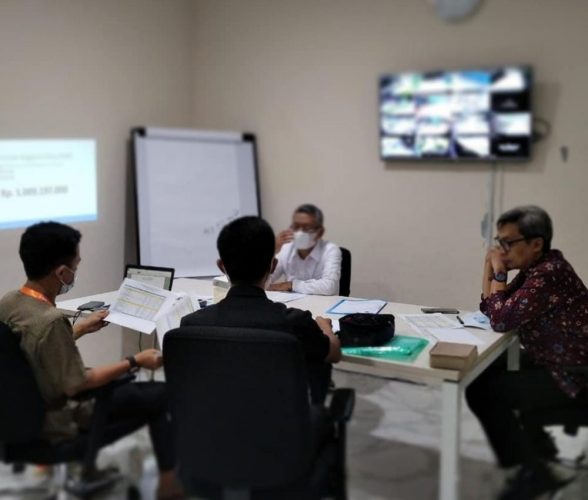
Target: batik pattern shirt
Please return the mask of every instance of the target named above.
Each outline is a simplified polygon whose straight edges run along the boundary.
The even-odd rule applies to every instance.
[[[544,367],[549,370],[562,390],[571,397],[575,397],[588,383],[587,378],[565,371],[566,367],[588,364],[588,290],[559,250],[551,250],[529,269],[520,272],[508,285],[506,290],[497,292],[482,300],[480,310],[489,317],[493,329],[498,332],[517,330],[522,346],[536,365]]]

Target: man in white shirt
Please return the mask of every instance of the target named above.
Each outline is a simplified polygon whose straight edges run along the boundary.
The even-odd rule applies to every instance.
[[[290,291],[307,294],[326,295],[338,295],[341,267],[341,252],[339,247],[333,243],[321,239],[325,232],[323,213],[319,208],[311,204],[305,204],[298,207],[294,212],[290,228],[280,232],[276,240],[276,256],[278,263],[274,272],[271,276],[269,290],[278,291]]]

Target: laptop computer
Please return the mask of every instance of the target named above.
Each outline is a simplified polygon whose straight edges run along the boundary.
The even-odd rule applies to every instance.
[[[168,290],[172,289],[174,274],[176,269],[172,268],[151,266],[135,265],[127,264],[125,271],[125,278],[129,278]]]

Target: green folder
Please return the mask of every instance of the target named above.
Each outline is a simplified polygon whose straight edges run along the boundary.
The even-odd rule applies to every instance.
[[[380,346],[366,347],[346,347],[342,349],[344,355],[368,357],[384,360],[410,362],[414,361],[430,341],[422,338],[407,336],[395,335],[392,340],[385,344]]]

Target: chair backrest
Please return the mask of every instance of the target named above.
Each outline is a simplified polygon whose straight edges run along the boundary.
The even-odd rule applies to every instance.
[[[288,333],[256,329],[190,326],[178,328],[166,334],[163,345],[164,366],[174,427],[180,479],[186,485],[202,482],[219,486],[240,489],[269,488],[290,483],[304,476],[308,470],[311,454],[310,412],[307,380],[302,349],[297,339]]]
[[[9,444],[24,443],[37,438],[41,430],[45,415],[45,406],[32,371],[24,353],[20,347],[20,338],[18,334],[13,333],[7,325],[0,323],[0,399],[2,403],[0,413],[0,443]]]
[[[350,296],[351,266],[351,254],[349,250],[345,248],[340,247],[342,259],[341,260],[341,269],[339,289],[339,296]]]

